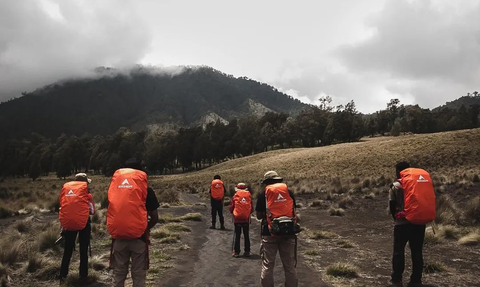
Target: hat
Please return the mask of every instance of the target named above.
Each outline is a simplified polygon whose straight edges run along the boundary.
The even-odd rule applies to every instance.
[[[215,174],[214,179],[221,179],[220,175],[216,175]]]
[[[78,181],[84,181],[90,183],[93,181],[89,178],[88,178],[86,173],[77,173],[75,176],[75,180]]]
[[[124,167],[127,168],[137,169],[138,170],[142,170],[142,165],[141,161],[134,157],[132,158],[130,158],[125,162]]]
[[[244,183],[239,183],[236,185],[236,189],[240,189],[243,190],[247,189],[246,184]]]
[[[275,171],[269,171],[264,174],[264,178],[263,182],[266,182],[264,181],[272,179],[275,180],[282,180],[283,178],[279,176],[277,172]]]

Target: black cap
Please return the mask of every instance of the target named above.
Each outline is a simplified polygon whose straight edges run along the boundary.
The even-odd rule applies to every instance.
[[[404,161],[400,162],[399,161],[396,165],[396,172],[397,178],[400,178],[400,172],[405,169],[410,168],[410,164],[408,162]]]
[[[217,174],[218,175],[214,175],[214,179],[221,179],[221,176]]]
[[[130,168],[140,170],[142,170],[142,166],[141,161],[136,158],[130,158],[125,162],[124,167],[126,168]]]

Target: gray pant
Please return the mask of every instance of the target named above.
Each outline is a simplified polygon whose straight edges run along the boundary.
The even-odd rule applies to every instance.
[[[285,275],[285,287],[298,287],[298,281],[296,267],[295,249],[296,247],[295,236],[283,236],[279,237],[263,236],[261,246],[262,267],[261,276],[261,287],[274,287],[274,279],[273,274],[277,250],[279,253],[283,264]]]
[[[132,262],[131,267],[131,275],[133,283],[133,287],[145,287],[146,273],[148,265],[148,246],[143,240],[137,239],[130,240],[120,239],[114,240],[112,261],[113,273],[113,287],[123,287],[128,273],[128,268],[130,257]]]

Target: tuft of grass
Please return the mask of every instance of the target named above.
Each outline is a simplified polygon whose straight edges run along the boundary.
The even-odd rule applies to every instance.
[[[450,196],[446,195],[438,196],[437,205],[437,213],[435,221],[438,223],[454,225],[460,223],[462,216],[460,209],[456,205],[454,201]]]
[[[315,200],[313,200],[310,205],[312,207],[320,207],[325,203],[321,200],[317,199]]]
[[[185,250],[189,250],[191,248],[186,244],[181,245],[179,248],[178,246],[178,250],[185,251]]]
[[[201,213],[188,213],[180,217],[181,220],[190,221],[202,221],[202,217]]]
[[[13,241],[7,241],[12,239],[11,238],[6,238],[7,240],[1,243],[0,246],[1,246],[0,253],[0,263],[8,265],[12,265],[16,263],[21,261],[22,253],[23,252],[25,248],[24,244],[26,243],[21,240]]]
[[[43,264],[41,269],[37,270],[34,277],[42,281],[46,281],[53,280],[56,278],[58,274],[58,270],[60,269],[60,261],[58,260],[48,259],[50,260],[44,260]]]
[[[8,270],[6,265],[5,267],[1,262],[0,264],[0,277],[2,277],[6,275],[7,275]]]
[[[480,182],[480,178],[478,174],[474,174],[473,179],[472,177],[472,182],[476,183]]]
[[[176,223],[171,223],[166,225],[163,227],[170,231],[175,232],[191,232],[191,229],[187,226],[182,224]]]
[[[338,237],[338,235],[332,232],[326,231],[314,231],[310,237],[312,239],[318,240],[321,239],[330,239]]]
[[[89,268],[94,270],[97,271],[105,270],[108,266],[106,263],[105,259],[101,256],[96,255],[96,256],[91,257],[88,262]]]
[[[52,250],[56,252],[59,252],[59,246],[54,244],[56,240],[59,236],[59,231],[53,227],[51,227],[41,233],[38,240],[38,247],[40,252],[44,252],[48,250]]]
[[[1,219],[13,216],[14,214],[13,210],[10,209],[0,205],[0,219]]]
[[[153,229],[150,234],[151,237],[157,239],[161,239],[169,237],[173,235],[173,233],[168,230],[164,228],[156,228],[158,229]]]
[[[473,225],[477,225],[480,224],[480,197],[478,196],[474,198],[469,200],[465,208],[465,210],[464,214],[467,221]]]
[[[95,272],[90,272],[88,276],[86,278],[82,278],[77,274],[68,276],[65,282],[64,286],[73,287],[82,286],[86,286],[91,285],[99,281],[99,275]]]
[[[338,201],[338,206],[341,208],[346,209],[348,206],[353,204],[353,201],[350,195],[346,195],[348,196],[345,196],[341,199]]]
[[[331,276],[338,277],[351,278],[355,278],[359,277],[358,272],[358,268],[350,264],[346,263],[336,263],[327,267],[326,274]]]
[[[166,214],[159,216],[158,224],[159,223],[164,224],[162,223],[177,222],[181,222],[182,220],[181,218],[177,217],[175,217],[171,214]]]
[[[314,256],[318,256],[322,253],[320,251],[316,250],[308,250],[304,252],[305,255]]]
[[[178,203],[180,202],[179,193],[177,190],[171,189],[164,189],[163,191],[158,193],[158,198],[159,202],[168,203]]]
[[[344,216],[345,214],[345,210],[341,208],[337,208],[331,207],[329,210],[330,215],[333,216]]]
[[[160,239],[160,243],[165,244],[171,244],[178,243],[179,239],[179,238],[175,236],[172,236],[168,237]]]
[[[350,241],[346,240],[340,240],[335,243],[338,245],[342,248],[353,248],[354,246]]]
[[[170,204],[166,203],[163,203],[159,206],[162,208],[170,208]]]
[[[480,244],[480,235],[479,231],[475,231],[477,232],[473,232],[459,239],[458,242],[460,245],[471,246],[476,246]]]
[[[457,240],[462,236],[462,232],[464,232],[459,228],[455,226],[451,225],[443,225],[445,226],[440,226],[438,232],[440,237],[447,239],[452,239]]]
[[[424,272],[427,274],[429,274],[441,272],[445,271],[446,269],[445,265],[440,262],[436,261],[437,262],[425,262],[423,268]]]
[[[27,220],[23,220],[16,223],[14,227],[18,232],[22,233],[26,233],[31,230],[32,224],[32,222],[30,220],[26,219]]]
[[[364,199],[374,199],[375,197],[375,193],[372,192],[366,195],[364,195]]]
[[[160,262],[164,262],[169,260],[173,258],[168,254],[163,252],[164,251],[158,250],[153,250],[151,253],[151,258],[158,260]]]
[[[439,244],[441,241],[441,237],[440,239],[439,234],[434,234],[431,229],[432,228],[427,228],[426,232],[425,233],[424,244],[428,245],[432,245]]]
[[[35,252],[30,252],[27,263],[26,270],[29,273],[33,273],[42,268],[44,260],[39,253]]]

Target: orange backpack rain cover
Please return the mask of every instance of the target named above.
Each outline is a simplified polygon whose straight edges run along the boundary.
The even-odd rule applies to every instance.
[[[273,218],[277,218],[283,216],[291,217],[295,217],[294,212],[294,202],[289,193],[287,185],[284,183],[277,183],[266,186],[265,193],[267,204],[271,217],[267,216],[268,227],[270,228],[271,222]]]
[[[116,170],[113,176],[108,191],[108,198],[109,204],[107,212],[107,229],[113,239],[133,239],[140,238],[146,230],[148,222],[146,206],[146,202],[148,183],[146,173],[139,170],[127,168]]]
[[[432,179],[427,171],[417,168],[408,168],[400,172],[401,179],[400,180],[404,193],[404,207],[405,217],[410,223],[419,225],[426,224],[434,220],[436,215],[436,202]]]
[[[246,190],[238,190],[235,194],[233,199],[235,203],[234,207],[233,216],[238,219],[244,219],[248,220],[250,216],[252,208],[252,201],[250,192]]]
[[[224,195],[224,185],[223,181],[219,179],[216,179],[211,182],[211,195],[213,199],[219,200],[223,199]]]
[[[88,186],[87,182],[75,181],[64,183],[59,198],[60,205],[59,214],[59,218],[61,225],[65,230],[72,231],[78,231],[84,229],[87,223],[89,216],[89,201]]]

